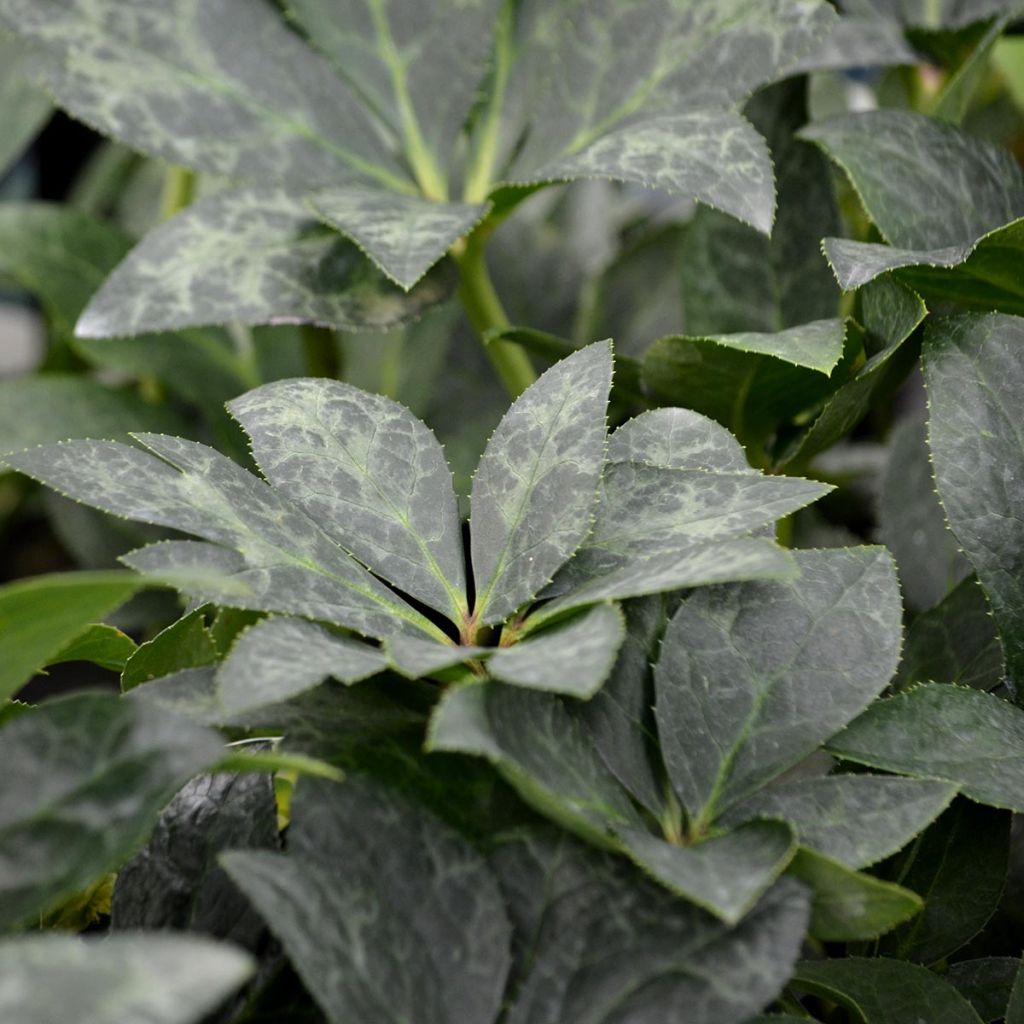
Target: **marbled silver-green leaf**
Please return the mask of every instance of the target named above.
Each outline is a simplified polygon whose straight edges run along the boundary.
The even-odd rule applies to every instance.
[[[672,897],[623,860],[585,848],[563,833],[535,833],[506,838],[492,857],[513,919],[517,972],[515,1001],[508,1014],[508,1024],[585,1024],[614,1020],[636,1024],[665,1024],[671,1020],[695,1024],[742,1024],[776,996],[788,977],[806,929],[809,902],[805,890],[789,880],[780,881],[740,923],[732,928],[684,901]]]
[[[83,441],[37,447],[5,458],[9,464],[62,493],[112,514],[168,527],[198,536],[220,547],[181,548],[178,541],[156,547],[163,555],[197,554],[195,562],[165,560],[162,569],[204,572],[212,578],[238,575],[235,598],[228,597],[223,603],[257,610],[282,611],[334,621],[373,636],[385,636],[407,627],[435,636],[437,629],[376,579],[334,542],[310,517],[272,487],[211,448],[168,435],[139,435],[149,452],[115,442]],[[213,601],[222,596],[204,590],[201,584],[192,593]]]
[[[294,188],[370,180],[410,191],[414,186],[354,90],[286,24],[274,5],[263,0],[136,0],[127,11],[119,0],[2,0],[0,23],[34,47],[33,74],[75,117],[154,157],[231,177],[286,184]]]
[[[293,801],[288,855],[244,852],[228,853],[222,860],[230,876],[255,905],[284,946],[300,977],[332,1024],[347,1024],[352,1020],[401,1019],[414,1024],[492,1024],[499,1008],[509,965],[509,926],[496,883],[484,860],[461,835],[407,799],[381,785],[356,778],[339,785],[306,779],[299,784]]]
[[[451,475],[442,448],[428,428],[405,407],[392,400],[337,381],[299,379],[273,382],[230,402],[229,410],[249,435],[256,464],[274,487],[306,512],[328,534],[372,570],[407,593],[456,621],[466,614],[465,575],[461,528]]]
[[[344,78],[355,84],[375,114],[387,124],[392,137],[399,140],[414,170],[421,164],[421,185],[435,185],[446,180],[459,134],[469,116],[474,97],[485,71],[500,0],[288,0],[286,10],[308,35],[313,45],[332,60]]]
[[[582,178],[609,178],[685,195],[734,216],[765,234],[770,234],[775,215],[775,190],[771,159],[765,141],[746,119],[732,111],[702,110],[684,114],[668,114],[632,122],[596,138],[577,150],[542,165],[517,179],[525,183]]]
[[[752,821],[686,846],[676,845],[648,832],[639,830],[621,830],[617,833],[630,857],[661,884],[730,924],[736,924],[758,901],[783,872],[797,851],[795,832],[783,821]]]
[[[483,624],[501,621],[537,594],[578,546],[589,529],[606,443],[605,415],[611,383],[612,356],[610,343],[598,342],[555,364],[516,400],[493,433],[474,476],[471,499],[471,549],[477,596],[474,614]]]
[[[491,675],[508,684],[589,699],[600,689],[612,668],[625,635],[625,624],[622,614],[614,604],[600,604],[566,624],[561,624],[514,645],[497,649],[488,660],[488,669]]]
[[[431,277],[409,294],[382,276],[357,246],[319,222],[302,197],[268,186],[228,190],[203,199],[151,232],[110,275],[78,321],[77,332],[84,337],[119,336],[213,324],[247,323],[252,324],[308,322],[354,330],[386,327],[416,316],[446,295],[445,281]]]
[[[900,595],[891,558],[879,547],[796,552],[801,577],[789,583],[750,583],[700,590],[682,605],[667,629],[655,673],[655,709],[663,757],[681,804],[704,825],[799,761],[863,709],[885,688],[897,665],[902,632]]]
[[[217,688],[223,708],[228,716],[235,717],[256,708],[280,702],[313,688],[329,677],[351,684],[380,672],[386,667],[387,659],[380,649],[331,633],[323,627],[297,619],[271,618],[255,624],[241,635],[217,671]]]
[[[317,191],[308,198],[313,212],[325,222],[351,238],[396,284],[407,290],[411,289],[457,240],[468,234],[488,210],[483,204],[443,203],[375,188],[353,186],[351,187]]]

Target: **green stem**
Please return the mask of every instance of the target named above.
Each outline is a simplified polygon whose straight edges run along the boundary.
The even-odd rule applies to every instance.
[[[333,331],[311,324],[302,324],[299,329],[303,345],[308,371],[311,376],[338,378],[342,370],[339,348]]]
[[[160,215],[162,220],[168,219],[191,204],[194,198],[195,186],[195,175],[190,169],[177,166],[170,166],[167,171],[161,198]]]
[[[460,272],[459,296],[470,323],[484,341],[489,331],[507,328],[510,323],[492,282],[486,263],[484,244],[490,232],[485,224],[451,252]],[[503,341],[494,341],[486,344],[486,350],[499,376],[512,397],[517,397],[537,379],[527,354],[516,344]]]

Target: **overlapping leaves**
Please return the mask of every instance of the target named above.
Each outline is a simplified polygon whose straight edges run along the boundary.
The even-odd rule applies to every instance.
[[[899,597],[891,561],[879,549],[797,553],[800,577],[790,582],[755,582],[705,588],[686,598],[667,622],[660,597],[630,605],[630,631],[611,677],[596,697],[584,706],[491,683],[454,689],[440,702],[430,729],[432,748],[475,753],[491,760],[527,801],[558,822],[597,843],[621,849],[660,882],[729,922],[739,920],[786,867],[817,890],[812,928],[826,938],[865,938],[882,933],[920,909],[914,893],[857,872],[902,846],[950,802],[955,785],[888,778],[837,776],[779,784],[775,780],[810,754],[884,689],[895,667],[900,644]]]
[[[476,0],[469,3],[294,0],[284,19],[271,3],[241,0],[150,2],[135,7],[129,18],[113,0],[3,0],[0,22],[31,49],[34,76],[73,115],[148,154],[244,183],[241,189],[196,206],[143,242],[89,309],[82,330],[111,336],[194,323],[297,318],[342,325],[379,323],[382,306],[393,318],[437,297],[437,280],[413,288],[428,270],[488,212],[493,195],[506,184],[536,185],[582,177],[608,177],[688,194],[768,232],[775,208],[772,167],[763,141],[736,109],[758,86],[784,75],[831,27],[834,15],[826,3],[796,1],[637,0],[628,4],[563,0],[553,5]],[[199,251],[224,250],[225,209],[243,215],[248,242],[231,250],[232,274],[211,261],[203,284],[207,302],[193,303],[172,290],[152,296],[142,282],[172,273],[181,237]],[[352,264],[358,245],[410,298]],[[315,301],[316,282],[341,281],[333,301]],[[317,237],[317,222],[352,238],[354,246],[325,228]]]
[[[738,445],[722,430],[698,415],[669,409],[636,418],[607,438],[605,416],[612,370],[610,346],[598,343],[557,364],[515,402],[491,438],[474,479],[470,533],[475,599],[471,609],[457,505],[443,452],[430,431],[399,404],[338,382],[295,379],[265,386],[231,403],[231,410],[249,434],[263,480],[205,446],[162,435],[136,434],[144,449],[113,442],[80,441],[41,447],[10,456],[9,463],[64,493],[106,511],[192,533],[204,541],[164,541],[126,557],[130,565],[204,600],[236,608],[303,616],[392,643],[394,663],[415,676],[490,657],[494,675],[513,684],[590,696],[601,686],[623,636],[610,600],[728,580],[784,576],[795,569],[790,555],[755,533],[829,489],[810,481],[767,477],[749,468]],[[231,708],[295,694],[331,674],[352,682],[385,666],[379,649],[306,624],[272,621],[255,625],[222,670],[222,685]],[[504,624],[500,648],[481,647],[488,627]]]

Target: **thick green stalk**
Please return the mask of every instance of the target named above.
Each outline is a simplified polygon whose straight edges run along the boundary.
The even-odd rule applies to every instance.
[[[170,166],[166,174],[161,200],[160,213],[161,219],[168,219],[187,207],[193,202],[195,187],[195,179],[194,172],[187,168],[176,166]]]
[[[459,296],[470,323],[485,342],[488,331],[510,327],[510,322],[495,289],[487,268],[484,246],[489,230],[476,230],[461,246],[454,247],[452,254],[460,272]],[[496,341],[486,344],[486,350],[500,378],[512,397],[516,397],[535,381],[536,375],[527,355],[519,346],[509,342]]]

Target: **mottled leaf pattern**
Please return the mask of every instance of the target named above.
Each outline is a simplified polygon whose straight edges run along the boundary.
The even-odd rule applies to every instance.
[[[349,237],[397,284],[410,290],[457,240],[470,232],[487,211],[484,205],[433,202],[414,196],[397,195],[382,189],[350,187],[343,189],[317,191],[309,199],[313,210],[320,218]]]
[[[26,74],[32,54],[16,39],[0,35],[0,108],[3,112],[0,133],[0,177],[4,176],[42,128],[53,112],[52,103],[45,94],[31,85]]]
[[[270,618],[244,631],[217,672],[217,689],[225,712],[232,717],[252,709],[286,700],[316,686],[330,677],[346,683],[353,683],[378,673],[388,661],[379,649],[331,633],[322,627],[296,619]]]
[[[596,343],[556,364],[514,402],[491,437],[473,480],[471,527],[472,566],[477,586],[475,617],[486,624],[502,620],[535,595],[576,548],[587,532],[604,459],[605,437],[604,417],[611,381],[611,347],[606,343]]]
[[[539,834],[511,839],[498,848],[493,858],[515,926],[515,951],[519,974],[515,1002],[508,1015],[509,1024],[540,1024],[551,1021],[575,1024],[601,1019],[612,1005],[621,1020],[647,1024],[683,1019],[689,1024],[740,1024],[777,995],[796,958],[808,915],[807,893],[790,881],[781,881],[738,926],[731,928],[637,876],[624,861],[582,847],[569,837]]]
[[[751,583],[700,592],[684,603],[669,625],[656,671],[656,710],[663,755],[674,786],[686,810],[705,823],[794,764],[865,707],[885,687],[895,669],[900,645],[900,596],[891,560],[881,549],[861,549],[796,553],[802,576],[791,583]]]
[[[86,308],[76,328],[85,337],[117,336],[211,324],[308,322],[348,329],[382,328],[415,316],[447,293],[442,279],[424,281],[412,294],[387,281],[366,261],[357,247],[320,224],[303,199],[273,188],[248,188],[223,192],[200,201],[148,235],[117,268]]]
[[[375,114],[385,121],[393,137],[400,140],[415,170],[420,164],[437,172],[447,171],[458,135],[470,113],[473,95],[483,75],[500,0],[339,0],[288,0],[287,9],[309,36],[312,43],[333,61],[342,75],[359,87]],[[435,184],[430,178],[420,184]]]
[[[1024,514],[1024,443],[1019,418],[1013,411],[1016,397],[1024,383],[1024,366],[1020,358],[1024,320],[993,314],[955,317],[934,321],[926,337],[924,364],[930,406],[929,437],[937,488],[951,529],[975,570],[990,601],[1004,646],[1009,683],[1018,690],[1024,690]]]
[[[302,979],[333,1024],[396,1013],[417,1024],[445,1024],[457,1020],[472,1024],[491,1024],[499,1007],[508,967],[509,929],[498,888],[481,857],[462,837],[422,809],[377,784],[353,779],[340,786],[311,780],[301,782],[293,803],[288,855],[230,852],[223,861],[230,876],[253,902],[283,944]]]
[[[371,178],[408,191],[413,186],[382,142],[367,112],[325,59],[319,58],[285,24],[271,4],[246,0],[142,0],[127,18],[117,0],[5,0],[0,7],[0,22],[38,49],[33,72],[72,114],[152,156],[233,177],[283,182],[297,188]]]
[[[800,136],[817,144],[848,172],[867,211],[887,241],[900,248],[925,250],[972,243],[988,232],[1001,227],[1024,213],[1024,174],[1008,152],[957,129],[919,114],[899,111],[873,111],[835,117],[803,129]]]
[[[267,484],[211,448],[165,435],[138,435],[150,452],[112,442],[74,442],[32,449],[6,459],[12,465],[70,496],[108,512],[202,536],[220,547],[184,550],[195,554],[199,574],[222,573],[236,576],[236,596],[219,602],[259,610],[284,611],[336,621],[375,636],[390,635],[401,623],[435,636],[437,630],[343,551],[303,512]],[[176,542],[156,548],[158,552],[183,554]],[[187,561],[171,558],[164,568],[187,568]],[[199,595],[218,600],[217,594],[203,594],[201,580],[197,580]]]
[[[0,1011],[5,1019],[23,1024],[50,1024],[54,1021],[72,1019],[83,1024],[198,1024],[249,977],[255,967],[250,957],[231,946],[196,937],[128,933],[124,935],[83,939],[73,936],[48,933],[0,941]]]
[[[275,382],[250,392],[230,404],[230,411],[248,433],[256,462],[271,484],[311,516],[327,533],[376,573],[447,616],[457,619],[466,613],[465,578],[460,524],[451,475],[442,450],[433,434],[404,407],[393,401],[340,382],[306,379]]]
[[[580,150],[547,163],[520,178],[513,170],[516,181],[535,182],[591,177],[608,177],[686,195],[730,214],[766,234],[771,231],[775,209],[774,181],[770,157],[764,140],[744,118],[731,112],[700,111],[689,114],[667,115],[631,123],[601,136]]]
[[[217,760],[222,749],[217,734],[176,717],[114,696],[87,694],[53,700],[4,727],[5,785],[0,794],[0,862],[6,865],[0,885],[0,925],[6,928],[22,924],[116,867],[146,838],[164,804],[188,778]],[[132,787],[124,786],[126,773],[134,779]]]

